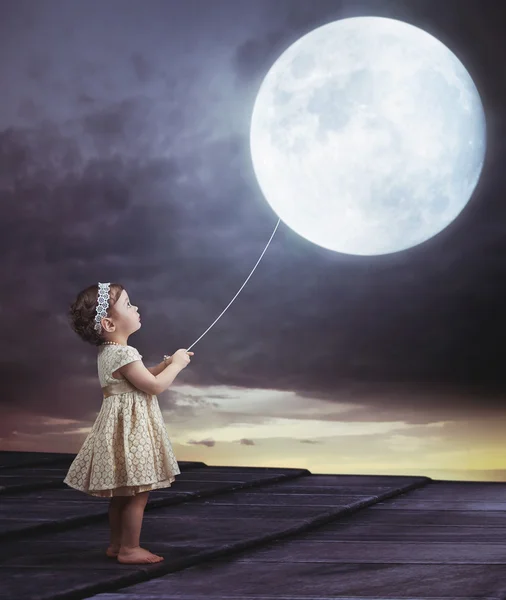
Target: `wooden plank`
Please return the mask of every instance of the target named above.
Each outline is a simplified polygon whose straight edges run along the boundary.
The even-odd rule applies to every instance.
[[[486,525],[482,526],[452,525],[393,525],[389,523],[365,523],[361,523],[336,524],[304,534],[303,539],[316,541],[343,540],[359,540],[366,539],[372,542],[380,540],[401,542],[408,540],[419,542],[430,540],[437,542],[494,542],[503,543],[506,539],[506,526],[498,527]]]
[[[506,484],[470,482],[436,482],[312,529],[273,542],[286,529],[306,526],[316,516],[337,513],[339,507],[369,499],[422,479],[402,476],[302,475],[305,471],[278,469],[248,471],[225,467],[190,470],[176,480],[181,485],[152,493],[149,498],[166,500],[188,492],[221,490],[218,494],[175,505],[155,508],[146,512],[142,538],[144,546],[166,557],[163,565],[125,567],[103,555],[109,539],[107,521],[22,540],[0,545],[0,579],[2,583],[2,600],[23,598],[82,597],[107,589],[118,592],[98,595],[103,600],[144,600],[174,597],[190,600],[257,599],[274,600],[321,599],[344,600],[437,600],[500,600],[506,593]],[[3,496],[0,500],[0,516],[12,522],[38,522],[106,510],[107,500],[93,498],[67,488]],[[297,474],[297,479],[231,491],[236,486],[249,485],[281,473]],[[25,481],[36,480],[36,474],[59,470],[27,468]],[[11,479],[24,476],[21,470],[11,470]],[[255,540],[258,548],[246,550],[244,545]],[[229,558],[215,558],[224,552],[230,552]]]
[[[301,563],[312,562],[325,563],[386,564],[397,563],[406,564],[445,564],[506,565],[506,541],[493,543],[461,542],[433,540],[428,538],[423,542],[408,540],[394,542],[380,539],[374,540],[366,539],[350,541],[298,539],[292,542],[286,542],[281,547],[276,544],[257,551],[250,557],[237,559],[238,562],[244,562]]]
[[[504,511],[482,511],[460,510],[429,510],[423,511],[419,510],[403,509],[389,505],[383,503],[380,509],[376,509],[379,503],[370,507],[366,512],[361,515],[361,523],[390,523],[394,529],[397,525],[421,524],[436,525],[459,526],[478,526],[501,527],[506,525],[506,515]]]
[[[348,596],[327,596],[319,594],[308,596],[299,596],[299,598],[307,600],[428,600],[427,596],[410,596],[409,598],[404,595],[401,596],[383,595],[373,597],[360,595]],[[117,593],[106,593],[93,596],[94,600],[167,600],[169,596],[167,592],[146,594],[131,594],[119,592]],[[287,596],[262,594],[248,595],[240,594],[236,595],[226,595],[226,600],[292,600],[294,596]],[[177,596],[177,600],[223,600],[224,597],[217,591],[211,590],[204,594],[191,594],[189,595],[181,594]],[[503,600],[503,597],[478,595],[480,596],[464,596],[454,597],[430,596],[430,600]]]
[[[259,493],[251,494],[245,491],[239,495],[230,494],[226,496],[211,498],[206,503],[215,506],[223,506],[227,505],[238,506],[240,505],[259,506],[267,505],[272,506],[277,506],[281,505],[286,507],[297,506],[303,506],[312,507],[316,506],[325,507],[345,506],[351,503],[371,497],[367,495],[350,495],[342,496],[337,494],[333,495],[326,494],[320,495],[314,494],[284,493],[282,494],[277,491],[268,493],[264,492],[263,494]]]
[[[410,510],[437,511],[482,511],[486,512],[493,511],[506,511],[506,502],[486,501],[435,500],[425,499],[421,500],[402,498],[398,498],[391,502],[382,502],[375,505],[375,510],[381,510],[386,509],[390,510],[395,509],[401,510],[405,508]]]
[[[210,565],[201,565],[123,589],[125,599],[138,598],[143,600],[151,595],[168,595],[172,598],[204,596],[211,590],[217,598],[227,598],[231,596],[245,596],[249,598],[267,595],[277,598],[299,599],[347,596],[363,598],[400,597],[406,600],[416,597],[433,600],[435,595],[450,600],[460,598],[495,596],[505,587],[504,565],[453,564],[447,565],[420,564],[354,563],[307,562],[303,563],[279,563],[248,562],[233,559],[221,561],[216,560]]]

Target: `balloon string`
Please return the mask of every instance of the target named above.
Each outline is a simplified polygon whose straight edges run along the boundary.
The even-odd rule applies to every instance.
[[[257,267],[270,244],[277,230],[280,223],[280,219],[279,219],[269,240],[262,253],[256,263],[251,272],[241,287],[230,302],[222,312],[216,319],[208,328],[192,345],[187,348],[187,351],[190,351],[192,347],[196,345],[204,336],[219,320],[234,301],[245,286],[248,281]]]

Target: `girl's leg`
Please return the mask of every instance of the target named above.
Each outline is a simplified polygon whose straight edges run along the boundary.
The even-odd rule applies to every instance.
[[[110,499],[109,508],[110,538],[110,545],[106,552],[107,556],[112,557],[117,557],[120,548],[121,538],[121,532],[122,512],[130,498],[126,496],[115,496]]]
[[[118,561],[126,564],[135,564],[154,563],[162,561],[164,558],[153,554],[147,550],[140,547],[140,535],[144,511],[148,498],[150,492],[144,492],[128,498],[128,501],[121,513],[121,542],[118,557]]]

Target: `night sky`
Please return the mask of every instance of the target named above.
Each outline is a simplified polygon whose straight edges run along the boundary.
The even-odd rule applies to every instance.
[[[506,370],[504,366],[506,279],[506,12],[497,0],[394,1],[222,0],[148,1],[3,0],[0,6],[0,276],[1,357],[0,449],[77,452],[101,405],[95,348],[80,341],[67,323],[67,308],[81,289],[99,281],[122,282],[143,317],[142,329],[128,340],[142,353],[146,366],[160,362],[162,355],[190,345],[212,322],[242,285],[273,231],[278,218],[263,197],[252,168],[249,144],[250,115],[262,78],[279,55],[298,38],[321,25],[345,17],[367,15],[398,18],[428,31],[448,46],[467,67],[481,95],[487,118],[487,155],[481,179],[470,203],[450,226],[428,242],[404,252],[371,258],[338,254],[309,243],[282,223],[260,266],[232,307],[196,347],[192,363],[159,399],[178,460],[202,460],[208,464],[306,467],[313,472],[418,474],[443,478],[506,480]]]

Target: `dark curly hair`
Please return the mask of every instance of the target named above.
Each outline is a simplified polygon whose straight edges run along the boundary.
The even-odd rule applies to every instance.
[[[106,340],[94,329],[98,295],[98,283],[81,291],[71,306],[68,314],[71,327],[79,336],[82,340],[97,346],[101,345]],[[123,285],[116,283],[111,283],[109,294],[109,308],[106,315],[110,316],[110,309],[116,302],[124,289]]]

